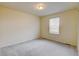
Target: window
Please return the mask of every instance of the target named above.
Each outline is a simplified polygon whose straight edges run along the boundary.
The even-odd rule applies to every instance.
[[[58,17],[53,18],[49,19],[49,33],[52,34],[59,34],[59,24],[60,18]]]

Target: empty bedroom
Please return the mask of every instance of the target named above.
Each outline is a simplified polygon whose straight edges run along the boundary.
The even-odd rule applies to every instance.
[[[78,16],[79,14],[79,2],[0,2],[0,56],[78,56],[78,50],[79,31],[78,21],[79,22]]]

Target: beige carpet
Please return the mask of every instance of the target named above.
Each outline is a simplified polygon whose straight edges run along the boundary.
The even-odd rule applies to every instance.
[[[23,43],[16,45],[3,48],[0,49],[0,55],[5,56],[76,56],[77,55],[76,48],[75,48],[71,46],[59,43],[47,40],[43,39],[38,39],[36,40],[31,40],[33,41]]]

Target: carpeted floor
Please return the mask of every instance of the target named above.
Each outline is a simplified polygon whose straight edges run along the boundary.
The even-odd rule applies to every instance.
[[[47,40],[43,39],[39,39],[35,40],[32,40],[32,41],[19,44],[7,47],[3,48],[0,49],[0,55],[5,56],[76,56],[77,54],[76,48],[71,46],[59,43]]]

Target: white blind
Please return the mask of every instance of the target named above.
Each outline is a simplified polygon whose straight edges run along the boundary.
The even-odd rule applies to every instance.
[[[58,17],[53,18],[49,19],[49,33],[52,34],[59,34],[59,28],[60,18]]]

